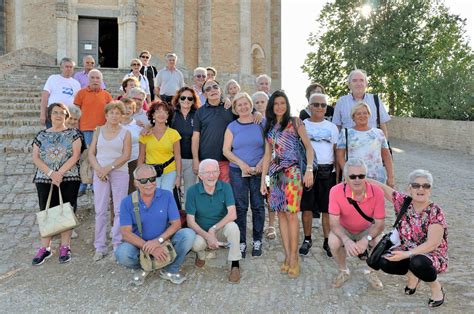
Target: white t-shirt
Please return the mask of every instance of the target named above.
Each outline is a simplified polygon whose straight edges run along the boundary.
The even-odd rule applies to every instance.
[[[81,88],[81,86],[79,82],[73,78],[66,78],[58,74],[54,74],[49,77],[46,82],[44,86],[43,90],[48,91],[50,95],[48,101],[48,106],[54,103],[62,103],[69,107],[73,106],[75,97],[77,93]]]
[[[145,127],[150,125],[150,122],[147,115],[147,111],[146,113],[143,109],[140,109],[140,112],[137,112],[132,116],[135,121],[138,122],[142,122]]]
[[[316,153],[317,159],[318,164],[335,164],[334,148],[334,144],[336,144],[338,139],[338,134],[339,132],[337,126],[333,123],[326,120],[319,122],[312,122],[308,119],[306,119],[302,122],[305,124],[306,131],[313,147]]]
[[[129,131],[130,131],[131,135],[131,144],[132,142],[131,156],[129,161],[137,160],[138,159],[139,151],[139,140],[140,132],[142,131],[142,127],[138,126],[135,120],[133,118],[129,124],[122,124],[122,128],[123,127]]]

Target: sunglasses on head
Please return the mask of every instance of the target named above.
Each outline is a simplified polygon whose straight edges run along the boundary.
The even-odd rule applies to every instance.
[[[319,108],[319,107],[323,109],[327,107],[327,104],[325,103],[320,103],[314,102],[316,103],[311,103],[310,105],[315,108]]]
[[[426,190],[431,188],[431,185],[428,183],[421,184],[417,183],[412,183],[410,184],[413,189],[419,189],[420,187]]]
[[[204,90],[206,91],[204,92],[210,92],[212,88],[213,89],[217,90],[219,89],[219,85],[215,84],[211,86],[207,86]]]
[[[180,96],[180,98],[178,98],[182,101],[185,101],[186,99],[191,102],[192,101],[194,101],[194,97],[190,96]]]
[[[365,179],[366,175],[367,174],[352,174],[348,176],[351,180],[355,180],[357,178],[362,179],[360,180]]]
[[[144,55],[139,57],[142,58],[148,59],[151,57],[147,56]]]
[[[139,179],[135,179],[141,184],[144,184],[149,183],[147,182],[154,183],[156,180],[156,176],[152,176],[152,177]]]

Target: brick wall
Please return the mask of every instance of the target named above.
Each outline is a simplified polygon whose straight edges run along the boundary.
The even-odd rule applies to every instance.
[[[416,143],[420,143],[450,150],[456,150],[468,153],[474,155],[474,121],[459,121],[400,117],[392,117],[392,119],[388,124],[389,136],[394,138],[408,140]]]

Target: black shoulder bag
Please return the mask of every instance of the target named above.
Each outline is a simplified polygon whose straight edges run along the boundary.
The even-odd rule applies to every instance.
[[[378,94],[375,94],[373,95],[376,108],[377,114],[377,128],[381,129],[380,128],[381,123],[380,120],[380,105],[379,98]],[[393,160],[393,153],[389,142],[387,138],[388,149],[389,147],[390,154],[392,157]]]
[[[402,217],[406,212],[408,207],[413,199],[409,196],[407,196],[404,201],[399,213],[394,224],[393,225],[393,229],[389,233],[384,235],[374,248],[373,248],[371,253],[367,260],[368,266],[373,269],[378,270],[380,269],[380,263],[382,256],[388,252],[393,245],[390,239],[391,235],[393,231],[398,225]]]
[[[357,202],[353,199],[349,197],[346,197],[346,198],[350,204],[354,206],[354,207],[361,216],[366,220],[372,224],[376,221],[373,218],[369,217],[362,211]],[[344,188],[343,189],[345,195],[346,188],[346,184],[344,184]]]

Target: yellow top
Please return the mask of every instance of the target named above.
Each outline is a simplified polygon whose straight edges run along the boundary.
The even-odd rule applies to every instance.
[[[160,164],[164,163],[170,159],[174,156],[173,150],[173,146],[175,142],[180,140],[181,138],[178,132],[174,129],[168,127],[160,140],[157,139],[153,134],[144,136],[141,135],[138,141],[146,146],[146,157],[145,164]],[[163,173],[165,174],[176,170],[176,162],[174,161],[164,169]]]

